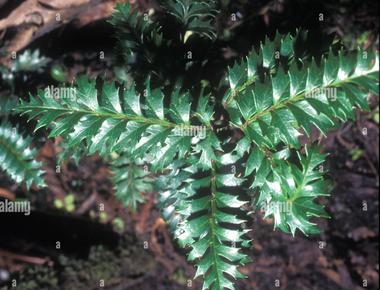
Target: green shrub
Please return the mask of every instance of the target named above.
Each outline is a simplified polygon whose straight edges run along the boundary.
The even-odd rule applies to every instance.
[[[137,86],[132,82],[121,84],[90,80],[85,77],[78,78],[76,85],[76,98],[51,98],[41,91],[27,102],[23,100],[16,110],[38,120],[37,128],[50,128],[50,137],[63,137],[66,150],[74,150],[80,146],[89,154],[98,153],[108,159],[116,154],[123,157],[113,165],[118,196],[127,206],[135,208],[142,201],[141,192],[153,191],[149,185],[153,176],[159,176],[157,185],[162,212],[180,245],[189,249],[188,259],[197,265],[196,276],[204,279],[203,289],[235,289],[233,280],[246,277],[237,268],[249,262],[246,252],[250,245],[248,222],[250,209],[264,209],[266,217],[272,217],[276,228],[294,236],[298,230],[306,235],[319,233],[314,217],[329,217],[318,199],[329,195],[330,184],[325,177],[323,150],[311,142],[300,142],[300,136],[310,137],[314,127],[325,135],[341,123],[354,118],[356,108],[368,109],[367,98],[369,92],[378,94],[378,54],[371,51],[349,51],[332,49],[317,59],[298,56],[295,46],[303,34],[276,35],[272,41],[268,38],[245,58],[226,71],[229,86],[224,88],[224,99],[212,94],[220,89],[204,83],[201,90],[188,89],[175,79],[164,79],[172,74],[159,67],[161,48],[175,47],[199,37],[211,43],[218,36],[211,24],[217,9],[204,1],[165,1],[160,15],[153,21],[145,15],[135,11],[127,4],[118,4],[112,23],[116,26],[119,45],[129,73],[136,78]],[[165,24],[172,15],[180,24],[176,35],[170,35]],[[173,65],[188,67],[193,63],[173,60]],[[194,65],[201,70],[203,66],[200,62]],[[191,78],[184,69],[184,78]],[[141,61],[144,65],[135,65]]]

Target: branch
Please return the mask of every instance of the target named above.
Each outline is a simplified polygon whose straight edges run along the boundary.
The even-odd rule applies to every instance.
[[[12,33],[6,41],[5,50],[6,56],[0,59],[0,63],[10,64],[10,53],[19,51],[25,48],[31,43],[42,36],[54,30],[75,20],[79,20],[76,24],[80,26],[85,25],[93,21],[108,17],[112,13],[112,8],[116,0],[27,0],[21,4],[4,19],[0,20],[0,35],[8,29],[16,29],[15,33]],[[0,1],[0,5],[4,1]]]

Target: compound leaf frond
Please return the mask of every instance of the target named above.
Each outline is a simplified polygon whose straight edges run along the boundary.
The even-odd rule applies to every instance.
[[[25,182],[28,189],[34,184],[39,187],[44,187],[45,183],[42,176],[44,172],[41,168],[42,164],[36,160],[37,154],[37,150],[30,148],[31,138],[24,138],[17,130],[17,129],[6,123],[2,123],[0,126],[0,166],[15,182],[20,183]]]

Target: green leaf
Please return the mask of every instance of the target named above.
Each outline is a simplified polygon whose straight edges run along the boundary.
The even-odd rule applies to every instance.
[[[220,142],[217,137],[213,132],[210,132],[205,139],[198,143],[196,147],[194,148],[194,152],[200,154],[200,157],[197,166],[202,170],[207,170],[212,168],[212,161],[216,160],[217,158],[216,154],[215,153],[216,150],[222,151],[222,148],[220,146]]]
[[[166,203],[165,208],[172,220],[176,218],[176,226],[172,228],[179,243],[183,247],[189,246],[191,249],[188,255],[189,261],[194,261],[197,266],[196,277],[204,276],[203,289],[235,289],[232,279],[245,278],[238,270],[238,264],[244,265],[248,260],[246,255],[241,252],[241,248],[248,243],[245,237],[247,230],[242,230],[241,225],[246,221],[235,214],[226,212],[226,208],[238,210],[248,202],[240,200],[237,196],[221,192],[221,189],[235,187],[241,185],[242,180],[233,175],[219,173],[217,168],[213,162],[210,176],[204,172],[205,177],[201,179],[194,176],[203,172],[197,172],[196,166],[178,168],[174,168],[172,175],[168,181],[173,180],[175,184],[169,184],[170,190],[161,193],[161,199],[172,202]],[[175,211],[169,210],[172,205]],[[198,194],[204,192],[203,196]],[[175,213],[179,213],[178,217]]]
[[[284,143],[289,144],[297,148],[299,147],[299,143],[298,138],[301,134],[294,128],[295,120],[293,115],[289,114],[289,111],[285,110],[280,110],[276,112],[272,112],[272,126],[278,129],[278,132]]]
[[[278,103],[279,101],[286,100],[290,98],[290,89],[289,91],[290,85],[290,81],[289,77],[281,67],[280,69],[276,75],[272,78],[273,94],[273,103]]]
[[[95,111],[99,108],[96,84],[94,80],[92,81],[87,78],[88,77],[83,76],[77,79],[78,91],[77,102],[78,108],[83,108],[91,111]],[[108,101],[108,102],[112,102],[108,98],[113,95],[108,90],[106,95],[104,95],[104,99]],[[116,90],[115,87],[114,90]]]
[[[274,57],[275,47],[275,43],[269,40],[269,38],[266,38],[265,43],[261,43],[261,47],[260,45],[261,50],[260,52],[262,55],[263,63],[263,67],[266,68],[270,68],[274,63],[275,58]]]
[[[314,217],[329,217],[322,205],[315,203],[315,199],[329,195],[330,184],[322,179],[324,172],[320,170],[320,166],[325,160],[325,156],[321,154],[315,149],[310,149],[306,146],[304,155],[298,152],[300,167],[288,161],[277,161],[275,167],[273,167],[273,180],[266,179],[264,186],[261,189],[260,197],[257,202],[257,205],[265,210],[265,217],[274,217],[275,227],[285,232],[295,234],[298,229],[306,235],[315,234],[319,233],[317,226],[310,219]]]
[[[181,95],[179,89],[176,89],[172,95],[171,109],[170,110],[174,119],[177,123],[182,124],[180,123],[186,124],[189,122],[190,118],[190,113],[191,105],[188,94]]]
[[[137,116],[142,116],[140,101],[140,96],[136,91],[134,86],[132,86],[124,91],[124,106],[123,108],[125,113]]]
[[[110,22],[116,28],[117,45],[118,49],[122,54],[126,64],[130,64],[134,62],[134,57],[138,54],[144,59],[146,63],[151,63],[151,54],[153,54],[155,49],[159,48],[163,43],[163,36],[160,25],[156,21],[152,21],[149,17],[140,13],[137,9],[133,9],[131,3],[117,3]]]
[[[181,26],[184,33],[184,42],[187,42],[188,38],[193,35],[197,35],[203,37],[213,40],[216,38],[216,30],[212,23],[218,11],[215,9],[216,3],[214,0],[208,1],[194,0],[196,1],[178,0],[168,0],[163,7],[169,15],[173,16],[176,20]]]
[[[187,136],[180,137],[180,136],[176,138],[174,137],[168,139],[166,146],[160,148],[158,152],[155,157],[155,159],[152,163],[153,167],[158,171],[165,169],[170,163],[174,160],[178,152],[178,158],[180,159],[184,158],[189,151],[191,144],[191,137]]]
[[[12,110],[16,105],[17,103],[15,99],[9,98],[4,95],[0,94],[0,117],[11,115],[13,113]]]
[[[243,84],[238,84],[227,92],[227,96],[238,92],[238,96],[232,101],[240,111],[240,118],[235,109],[227,108],[233,119],[233,125],[240,129],[258,146],[273,150],[281,143],[298,149],[300,145],[298,138],[305,133],[310,136],[313,127],[317,128],[321,133],[326,134],[337,125],[338,121],[344,121],[355,118],[355,108],[368,108],[367,96],[369,92],[378,94],[379,82],[378,69],[378,54],[360,51],[350,53],[346,55],[342,51],[336,56],[331,51],[323,57],[320,65],[314,60],[300,64],[292,62],[287,72],[280,64],[273,63],[276,73],[270,76],[264,76],[264,82],[254,82],[249,85]],[[268,64],[272,48],[268,47],[266,52]]]
[[[234,107],[235,99],[239,96],[241,101],[244,98],[240,95],[246,90],[251,90],[253,85],[260,77],[259,71],[262,68],[268,69],[271,75],[276,72],[276,57],[275,53],[279,52],[281,56],[285,57],[287,59],[287,63],[291,64],[294,60],[294,50],[297,37],[293,37],[290,34],[281,39],[279,34],[272,40],[266,38],[265,42],[261,43],[257,53],[254,49],[246,58],[246,59],[236,63],[228,72],[228,77],[230,85],[230,89],[223,101],[224,106],[229,110]],[[282,78],[276,78],[276,83],[280,86],[282,85],[278,82],[284,82]],[[256,98],[267,101],[264,97],[260,95]],[[263,89],[270,89],[271,86],[264,85]],[[278,87],[274,88],[276,96],[278,95]]]
[[[192,146],[196,146],[200,139],[192,135],[195,127],[190,124],[192,114],[188,93],[183,94],[179,89],[172,93],[171,109],[164,109],[164,94],[158,89],[151,90],[149,81],[144,92],[144,99],[140,99],[140,95],[133,86],[125,89],[121,100],[119,92],[119,88],[112,84],[105,83],[98,92],[95,81],[80,77],[76,86],[77,98],[70,99],[59,97],[55,99],[42,92],[36,97],[31,96],[30,102],[22,101],[17,110],[34,118],[40,118],[36,129],[53,126],[49,137],[63,136],[67,141],[67,150],[73,149],[80,144],[85,144],[88,153],[93,154],[97,152],[106,155],[115,152],[121,153],[126,152],[133,158],[144,158],[144,156],[156,156],[153,168],[161,170],[176,158],[183,158],[186,154],[191,152]],[[205,132],[209,131],[210,123],[200,125]],[[179,128],[189,134],[182,136],[178,135]],[[211,121],[206,118],[207,122]]]
[[[12,72],[18,73],[19,72],[37,72],[41,73],[46,66],[50,61],[47,57],[40,56],[40,51],[38,50],[30,51],[32,50],[25,50],[24,52],[19,55],[18,56],[12,63]]]
[[[16,128],[12,128],[9,124],[3,123],[0,126],[0,168],[6,172],[16,183],[20,183],[25,182],[27,189],[30,189],[31,185],[34,184],[39,187],[44,187],[45,183],[42,176],[44,172],[41,168],[42,164],[36,160],[37,156],[37,150],[30,148],[31,138],[25,138],[18,132]]]
[[[104,98],[101,100],[104,100],[104,104],[100,104],[104,107],[116,113],[122,113],[122,110],[120,102],[119,93],[119,89],[115,87],[115,84],[104,83],[103,88],[102,87]]]
[[[115,150],[116,143],[120,138],[121,134],[126,131],[126,122],[123,120],[114,120],[113,119],[104,121],[100,128],[99,133],[95,135],[91,140],[91,145],[89,149],[89,154],[94,154],[95,152],[99,152],[103,155],[107,155],[107,152]]]
[[[136,160],[136,162],[132,162],[126,155],[122,155],[112,161],[111,165],[111,169],[113,174],[113,179],[115,186],[115,190],[116,196],[126,207],[136,211],[138,204],[145,202],[144,194],[148,194],[153,192],[153,180],[150,176],[150,173],[144,168],[144,164],[140,160]]]
[[[85,116],[84,115],[78,123],[78,124],[74,126],[74,130],[69,136],[69,144],[68,142],[69,147],[73,147],[77,145],[86,139],[89,139],[95,135],[99,130],[104,120],[99,118],[95,116]]]
[[[271,171],[272,170],[270,161],[267,159],[265,157],[257,170],[255,177],[254,183],[252,184],[251,188],[261,187],[266,181],[268,175]]]
[[[235,65],[231,68],[229,69],[229,73],[228,75],[231,89],[233,90],[240,86],[244,84],[244,81],[246,77],[247,72],[247,68],[246,68],[244,63],[235,63]]]
[[[247,176],[251,175],[254,171],[259,169],[265,157],[265,155],[257,146],[250,154],[246,164],[246,167],[245,176]]]

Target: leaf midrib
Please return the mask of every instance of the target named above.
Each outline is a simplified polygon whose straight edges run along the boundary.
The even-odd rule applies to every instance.
[[[115,119],[124,120],[128,122],[133,121],[139,123],[151,125],[158,125],[167,128],[175,128],[179,126],[183,127],[185,129],[192,129],[193,125],[189,123],[176,124],[169,121],[153,118],[147,118],[142,116],[132,115],[117,113],[108,113],[104,111],[97,111],[81,110],[70,108],[62,108],[43,106],[29,105],[19,106],[17,110],[25,113],[30,110],[52,111],[63,112],[71,113],[76,114],[90,115],[106,119],[110,118],[111,119]],[[213,129],[211,124],[207,124],[206,129],[211,132]],[[193,115],[190,119],[193,117],[199,118],[199,116]]]
[[[124,114],[116,113],[109,113],[96,111],[80,110],[75,109],[71,108],[61,108],[42,106],[21,106],[17,109],[26,111],[30,110],[34,110],[38,109],[44,111],[57,111],[77,114],[90,115],[106,119],[110,118],[113,119],[119,119],[129,121],[134,121],[138,123],[143,123],[145,124],[158,125],[165,127],[173,128],[179,125],[167,121],[156,119],[151,119],[140,116],[136,116]]]
[[[219,277],[220,272],[218,260],[218,255],[216,251],[216,242],[217,244],[216,235],[216,223],[215,218],[217,210],[216,201],[217,188],[216,181],[216,170],[215,166],[216,166],[214,161],[212,161],[211,178],[211,193],[212,197],[210,203],[211,201],[211,212],[209,220],[209,224],[211,229],[211,248],[216,275],[216,279],[217,287],[216,289],[220,289],[221,285],[220,276]]]
[[[250,118],[242,125],[241,125],[237,127],[244,131],[247,127],[259,119],[268,114],[272,112],[296,103],[305,99],[307,94],[309,93],[309,91],[305,91],[292,97],[282,102],[277,103],[262,111],[255,114]],[[374,70],[372,69],[363,74],[352,77],[349,77],[343,80],[338,81],[327,85],[323,85],[318,87],[313,88],[312,90],[328,88],[329,87],[340,87],[345,84],[354,82],[355,79],[365,76],[367,76],[374,72]]]

